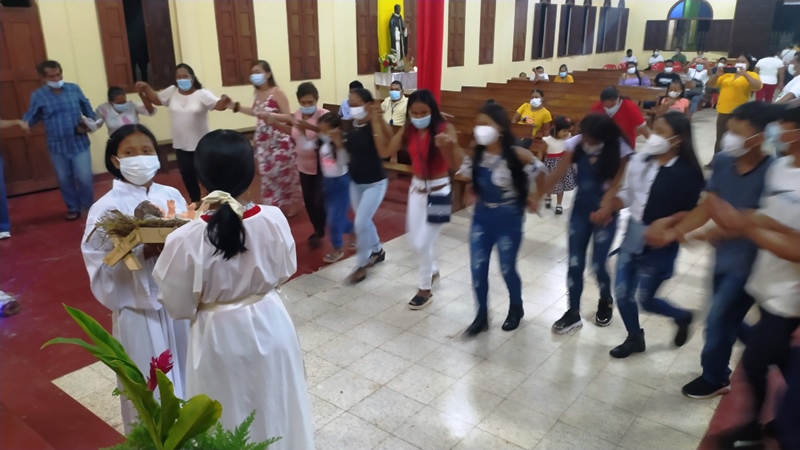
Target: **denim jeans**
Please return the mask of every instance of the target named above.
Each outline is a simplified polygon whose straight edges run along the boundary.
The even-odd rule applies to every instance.
[[[569,308],[576,311],[580,310],[580,305],[584,282],[583,278],[586,264],[586,254],[590,239],[593,241],[592,269],[597,279],[602,300],[612,301],[610,277],[607,268],[607,262],[609,251],[615,236],[618,217],[614,216],[609,224],[602,226],[595,225],[589,220],[589,216],[592,211],[586,210],[576,202],[570,217],[568,245],[569,265],[567,278],[569,293]]]
[[[4,177],[4,164],[2,155],[0,153],[0,232],[10,232],[10,218],[7,205],[7,198]]]
[[[488,278],[490,259],[493,247],[497,245],[502,276],[506,282],[510,296],[510,308],[522,308],[521,279],[516,268],[517,256],[520,248],[522,237],[522,226],[524,219],[524,209],[516,204],[506,205],[495,208],[490,208],[478,203],[475,209],[470,234],[470,253],[472,282],[478,304],[478,315],[484,315],[488,313]]]
[[[330,236],[330,240],[333,248],[338,250],[343,247],[343,234],[353,232],[353,225],[347,216],[350,205],[349,189],[350,187],[350,177],[348,173],[339,177],[331,178],[325,177],[322,181],[325,203],[327,223]]]
[[[713,280],[713,294],[711,307],[706,320],[705,342],[701,355],[701,364],[703,368],[703,378],[710,383],[718,385],[728,384],[731,372],[729,365],[732,349],[745,316],[754,303],[754,299],[745,291],[745,286],[749,273],[715,273]]]
[[[778,439],[783,449],[796,449],[800,448],[800,429],[797,425],[800,421],[800,347],[794,347],[791,352],[784,376],[787,386],[783,399],[780,402],[776,416],[777,427],[778,431]]]
[[[388,185],[388,180],[384,179],[375,183],[367,184],[350,183],[350,199],[355,215],[354,227],[356,235],[357,252],[356,252],[358,267],[366,266],[372,253],[380,252],[382,248],[377,230],[373,222],[373,218],[384,198]]]
[[[696,113],[703,98],[703,95],[698,95],[693,97],[690,101],[690,111],[692,114]]]
[[[645,311],[681,320],[688,318],[690,314],[688,311],[674,307],[665,300],[655,296],[661,284],[672,276],[674,264],[678,248],[674,246],[656,250],[652,250],[644,254],[634,254],[622,248],[618,255],[615,283],[615,291],[617,306],[627,331],[631,335],[640,334],[641,330],[638,313],[637,297]]]
[[[50,157],[54,167],[62,197],[66,205],[68,212],[79,212],[89,209],[93,202],[93,178],[91,164],[91,155],[89,149],[72,154],[50,153]]]

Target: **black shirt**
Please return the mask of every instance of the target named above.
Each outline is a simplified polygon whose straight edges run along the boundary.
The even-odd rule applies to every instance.
[[[657,74],[654,80],[654,86],[659,87],[668,88],[670,84],[674,81],[680,82],[681,80],[680,74],[672,73],[660,72],[662,73]]]
[[[386,178],[383,162],[379,155],[374,142],[373,131],[370,123],[359,127],[354,126],[345,136],[345,147],[350,156],[349,171],[352,181],[357,184],[370,184],[378,182]]]

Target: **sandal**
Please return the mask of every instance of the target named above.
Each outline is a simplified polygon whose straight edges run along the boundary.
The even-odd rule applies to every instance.
[[[550,209],[551,207],[551,197],[548,195],[545,200],[545,207],[546,209]]]
[[[376,252],[372,253],[369,259],[368,267],[372,267],[379,263],[384,262],[386,258],[386,254],[385,250],[382,249],[378,252]]]
[[[356,241],[352,241],[348,246],[348,250],[352,251],[356,251],[357,249],[357,245]]]
[[[65,216],[65,220],[69,221],[73,221],[79,219],[81,216],[80,212],[68,212]]]
[[[323,262],[329,264],[335,263],[336,262],[340,260],[344,257],[344,252],[340,249],[338,249],[333,252],[328,254],[323,258]]]
[[[439,280],[440,278],[440,273],[438,272],[434,272],[432,276],[431,281],[432,284]]]
[[[408,305],[411,310],[420,310],[426,307],[431,304],[433,300],[432,295],[427,298],[419,295],[415,295],[412,299],[408,304]]]
[[[555,213],[556,215],[560,215],[563,214],[563,209],[561,205],[557,205],[555,209]]]
[[[365,280],[367,276],[367,267],[359,267],[347,278],[347,282],[351,284],[356,284],[361,282]]]

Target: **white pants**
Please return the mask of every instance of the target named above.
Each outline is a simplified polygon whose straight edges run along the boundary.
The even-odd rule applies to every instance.
[[[432,278],[434,273],[438,272],[438,266],[435,259],[434,248],[435,241],[439,235],[443,224],[432,224],[427,221],[427,203],[428,192],[420,192],[420,189],[429,190],[444,186],[440,189],[429,193],[435,196],[447,196],[451,191],[449,177],[426,181],[414,177],[410,185],[407,206],[407,231],[409,242],[413,251],[417,254],[419,263],[419,290],[430,290],[432,286]]]

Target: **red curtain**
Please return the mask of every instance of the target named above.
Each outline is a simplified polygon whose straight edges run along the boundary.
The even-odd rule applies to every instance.
[[[440,96],[442,72],[444,15],[444,0],[417,0],[417,23],[415,27],[417,31],[417,53],[416,64],[418,68],[417,79],[417,85],[419,89],[428,89],[433,93],[437,101],[440,102]]]

